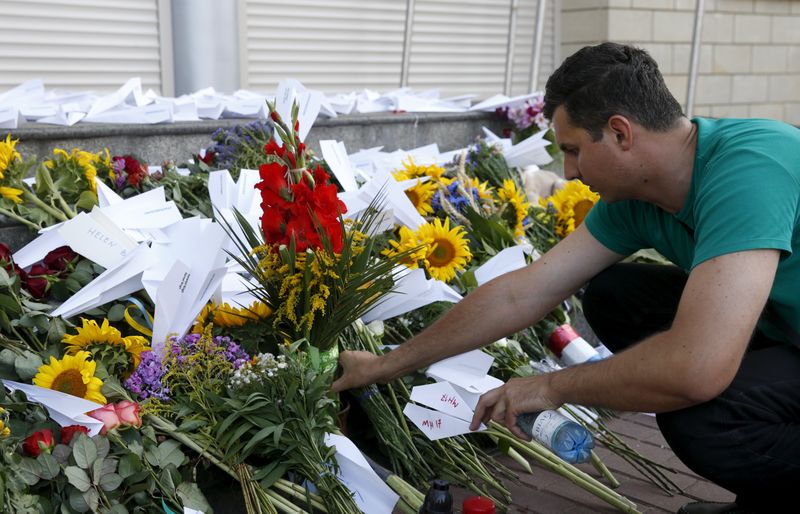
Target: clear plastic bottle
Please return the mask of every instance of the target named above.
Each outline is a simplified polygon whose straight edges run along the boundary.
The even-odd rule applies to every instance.
[[[590,433],[585,427],[554,410],[547,410],[542,412],[521,414],[517,418],[517,424],[522,431],[550,449],[563,460],[573,464],[587,462],[591,457],[591,451],[594,447],[594,440]]]
[[[422,506],[417,514],[453,514],[453,499],[449,489],[449,485],[448,481],[440,479],[436,479],[431,482],[431,486],[427,492]]]

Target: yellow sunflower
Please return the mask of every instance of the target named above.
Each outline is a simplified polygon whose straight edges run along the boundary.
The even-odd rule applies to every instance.
[[[437,218],[433,222],[422,225],[417,232],[418,240],[427,244],[425,259],[425,267],[432,277],[447,282],[455,278],[456,271],[463,271],[473,256],[469,249],[465,230],[460,225],[450,229],[448,217],[443,223]]]
[[[4,174],[12,162],[22,157],[20,155],[15,149],[18,140],[11,140],[11,134],[9,133],[5,140],[0,140],[0,180],[4,179]]]
[[[503,180],[503,187],[497,191],[497,197],[500,203],[504,204],[504,208],[506,213],[503,217],[514,230],[514,236],[517,237],[524,235],[524,231],[523,222],[530,208],[530,203],[528,202],[524,193],[518,189],[514,181],[510,179]]]
[[[482,182],[477,178],[470,178],[470,186],[476,190],[480,199],[491,199],[493,190],[489,185],[487,181]]]
[[[400,241],[390,240],[388,241],[392,248],[383,250],[381,254],[391,257],[408,251],[412,251],[405,258],[400,261],[402,264],[411,269],[417,268],[419,261],[423,260],[427,252],[427,247],[421,243],[416,233],[405,226],[401,226],[399,230]]]
[[[81,351],[74,355],[66,355],[60,360],[50,356],[50,364],[42,364],[32,382],[37,386],[62,392],[102,404],[106,404],[106,399],[100,391],[104,382],[95,376],[96,364],[91,358],[91,354],[85,351]]]
[[[424,182],[420,180],[417,180],[417,184],[414,186],[405,190],[405,193],[416,209],[419,214],[424,216],[433,213],[433,209],[431,203],[432,198],[437,190],[437,186],[435,182],[431,180]]]
[[[6,187],[0,186],[0,196],[4,198],[9,199],[13,202],[18,204],[23,202],[20,196],[24,193],[21,189],[10,187]]]
[[[556,230],[559,237],[566,237],[582,223],[588,213],[600,198],[598,194],[591,191],[589,187],[578,180],[573,180],[566,183],[564,187],[549,197],[540,199],[540,204],[544,207],[550,206],[556,211]]]
[[[130,371],[135,370],[139,365],[141,353],[150,349],[146,339],[140,336],[131,336],[123,337],[118,329],[109,325],[108,319],[103,320],[102,325],[98,325],[96,321],[82,318],[82,327],[77,327],[77,333],[72,335],[66,333],[61,341],[67,346],[67,354],[74,355],[95,345],[101,345],[118,346],[122,348],[129,354],[131,363]]]
[[[409,157],[407,161],[403,161],[403,170],[398,170],[394,173],[403,173],[408,178],[418,178],[426,176],[431,177],[433,182],[439,182],[445,177],[443,177],[446,171],[443,167],[433,164],[427,166],[414,163],[413,158]]]

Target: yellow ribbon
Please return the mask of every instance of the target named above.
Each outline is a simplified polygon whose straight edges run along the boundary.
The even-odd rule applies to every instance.
[[[131,304],[125,309],[124,314],[124,318],[131,327],[138,332],[146,336],[151,337],[152,335],[152,330],[142,325],[135,320],[129,311],[131,308],[135,308],[137,310],[150,321],[151,327],[153,323],[153,318],[147,311],[142,309],[139,305]]]

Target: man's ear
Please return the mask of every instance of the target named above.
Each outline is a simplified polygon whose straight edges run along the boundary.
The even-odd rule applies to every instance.
[[[629,119],[621,115],[612,115],[607,122],[607,127],[615,141],[619,145],[621,149],[627,151],[632,147],[633,141],[633,128]]]

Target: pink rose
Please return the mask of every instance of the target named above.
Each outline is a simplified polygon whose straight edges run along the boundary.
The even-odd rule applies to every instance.
[[[101,431],[101,435],[105,435],[111,430],[115,429],[120,426],[121,423],[114,405],[112,404],[108,404],[87,414],[89,416],[102,422],[104,425]]]
[[[115,406],[115,410],[119,420],[123,426],[141,427],[142,423],[139,413],[140,411],[140,407],[138,403],[126,400],[118,402]]]

